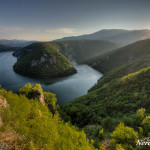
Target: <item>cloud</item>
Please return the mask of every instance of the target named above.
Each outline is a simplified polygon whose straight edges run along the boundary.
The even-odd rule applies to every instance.
[[[23,31],[23,28],[16,26],[8,27],[10,26],[0,26],[0,33],[7,33],[18,32]]]
[[[58,29],[53,29],[52,30],[50,29],[51,30],[48,29],[44,31],[48,33],[63,34],[75,34],[76,33],[75,30],[77,29],[67,28],[56,28]]]

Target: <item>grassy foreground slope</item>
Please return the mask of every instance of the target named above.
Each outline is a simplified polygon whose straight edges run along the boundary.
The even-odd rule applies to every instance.
[[[72,66],[72,64],[69,59],[65,57],[62,53],[59,52],[58,45],[57,45],[54,43],[35,43],[26,47],[21,50],[18,51],[21,52],[20,58],[19,56],[17,63],[13,66],[14,70],[15,71],[20,74],[27,76],[36,77],[43,77],[41,78],[50,77],[55,77],[71,75],[71,74],[76,73],[76,69]]]
[[[21,89],[20,89],[18,95],[13,93],[9,91],[8,92],[1,88],[0,89],[0,147],[6,149],[30,150],[94,150],[93,146],[89,142],[86,138],[86,136],[83,131],[79,131],[76,127],[73,126],[68,123],[64,123],[60,117],[57,111],[53,114],[49,109],[50,104],[55,108],[56,99],[55,94],[44,92],[39,84],[32,86],[28,84]],[[44,95],[44,99],[46,103],[45,106],[41,104],[38,99],[38,94]],[[8,102],[7,107],[2,107],[6,105],[5,99]]]

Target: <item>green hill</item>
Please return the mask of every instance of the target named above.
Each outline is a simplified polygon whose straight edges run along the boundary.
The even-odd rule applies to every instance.
[[[59,48],[57,44],[53,43],[46,43],[42,42],[44,43],[35,43],[28,46],[16,52],[17,54],[18,52],[22,54],[20,54],[16,64],[13,67],[15,72],[16,72],[23,75],[33,77],[43,77],[41,78],[50,77],[57,77],[70,75],[74,73],[76,73],[76,69],[72,66],[72,64],[63,54],[59,52]]]
[[[5,91],[4,89],[0,88],[0,149],[31,150],[94,150],[95,148],[89,142],[86,138],[86,136],[84,132],[73,126],[69,123],[65,123],[60,117],[58,111],[56,110],[54,115],[49,109],[50,105],[56,109],[56,98],[54,94],[48,92],[44,92],[39,84],[33,86],[30,84],[28,84],[19,90],[19,94],[15,94],[9,91],[9,92]],[[46,104],[40,103],[41,101]]]
[[[150,123],[148,120],[150,112],[150,107],[149,109],[150,101],[150,96],[149,98],[150,92],[150,67],[143,69],[139,71],[128,75],[121,78],[111,80],[110,82],[104,84],[97,89],[90,92],[86,95],[78,98],[70,103],[64,106],[65,112],[72,118],[72,123],[77,125],[83,128],[89,137],[95,137],[95,139],[99,141],[101,138],[102,145],[107,143],[108,149],[109,150],[108,145],[114,145],[110,142],[103,142],[107,139],[111,139],[115,129],[119,129],[117,127],[120,122],[123,122],[127,126],[134,128],[138,133],[141,138],[147,137],[149,135]],[[120,142],[119,143],[118,139],[116,143],[114,140],[115,148],[117,143],[122,145],[125,150],[131,150],[129,149],[137,150],[139,149],[135,144],[133,145],[129,142],[130,140],[125,141],[124,136],[128,134],[127,132],[121,134],[124,129],[120,129],[118,134]],[[130,131],[128,137],[130,137],[132,131]],[[109,149],[115,149],[114,147]],[[146,114],[144,113],[146,109]]]
[[[150,39],[146,40],[144,40],[136,42],[127,46],[107,52],[105,54],[97,56],[97,57],[92,60],[89,60],[89,62],[94,62],[94,63],[90,65],[92,65],[97,69],[104,73],[128,63],[132,62],[138,58],[143,57],[141,56],[146,56],[150,54]],[[99,60],[99,64],[98,62]]]

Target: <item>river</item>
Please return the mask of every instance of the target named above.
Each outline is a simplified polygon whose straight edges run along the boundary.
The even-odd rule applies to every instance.
[[[48,91],[56,94],[57,99],[57,103],[62,106],[63,105],[68,103],[78,97],[83,95],[87,93],[88,89],[92,87],[102,75],[101,73],[92,68],[87,65],[79,65],[74,62],[73,63],[78,72],[78,73],[75,74],[67,77],[42,79],[26,77],[18,74],[14,72],[12,67],[17,60],[17,58],[13,56],[12,55],[13,52],[1,52],[0,55],[0,83],[4,89],[10,90],[14,92],[15,92],[19,91],[17,90],[26,84],[30,82],[31,84],[40,83],[45,91]]]

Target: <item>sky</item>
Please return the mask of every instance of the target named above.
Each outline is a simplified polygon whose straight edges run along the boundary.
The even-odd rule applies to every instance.
[[[89,34],[98,31],[102,29],[126,29],[130,30],[137,29],[150,29],[150,0],[0,0],[0,39],[15,39],[28,40],[49,41],[63,37],[74,36],[85,34]]]

